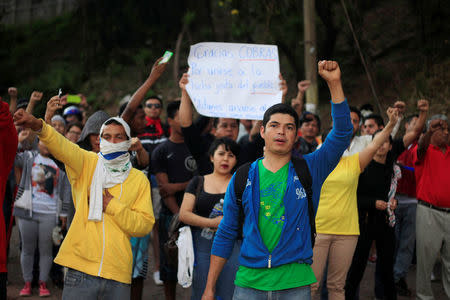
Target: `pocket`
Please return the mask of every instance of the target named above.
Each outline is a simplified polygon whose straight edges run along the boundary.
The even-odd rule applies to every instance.
[[[65,277],[64,282],[64,286],[71,287],[76,287],[80,286],[83,280],[83,275],[81,272],[71,269],[69,269]]]

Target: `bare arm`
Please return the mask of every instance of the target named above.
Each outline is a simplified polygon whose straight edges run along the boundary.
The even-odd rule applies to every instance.
[[[440,120],[436,119],[438,120],[432,120],[430,124],[429,128],[425,134],[420,138],[418,144],[417,155],[418,161],[420,161],[424,159],[426,153],[431,141],[431,138],[434,132],[444,127],[444,120]]]
[[[359,161],[361,173],[373,158],[376,152],[382,145],[382,144],[388,140],[389,136],[394,128],[398,118],[398,111],[393,108],[388,108],[387,113],[389,120],[388,124],[384,127],[382,131],[376,135],[367,147],[362,150],[359,154]]]
[[[417,106],[419,110],[420,111],[419,116],[412,130],[407,131],[404,136],[403,139],[404,146],[407,147],[415,141],[420,135],[423,130],[426,121],[429,108],[429,102],[426,100],[422,99],[418,101]]]
[[[298,92],[296,98],[292,100],[291,105],[297,113],[299,117],[300,117],[303,111],[304,105],[304,95],[306,91],[309,87],[311,83],[309,80],[305,80],[298,82],[297,86],[298,88]]]
[[[148,166],[150,161],[148,152],[145,149],[142,145],[139,139],[139,138],[134,137],[136,138],[132,138],[132,142],[131,144],[130,151],[136,151],[136,154],[137,162],[140,168],[144,168]]]
[[[210,267],[209,269],[207,281],[204,293],[203,292],[202,300],[212,300],[216,298],[214,298],[216,283],[221,272],[223,268],[227,261],[226,259],[215,255],[211,255],[210,260]]]
[[[138,89],[133,95],[130,101],[127,105],[124,111],[121,116],[128,124],[133,117],[134,114],[140,104],[148,91],[159,78],[167,67],[167,63],[158,64],[162,58],[159,58],[154,64],[148,77],[144,83]]]
[[[279,75],[280,83],[279,85],[282,92],[282,103],[286,103],[286,98],[288,90],[288,87],[286,81],[280,73]]]
[[[191,99],[186,90],[186,86],[189,82],[189,75],[186,73],[184,73],[181,78],[179,82],[179,86],[181,90],[182,94],[181,97],[181,101],[179,111],[179,118],[181,127],[188,127],[192,125],[193,113],[192,103]]]
[[[196,196],[190,193],[185,193],[180,209],[179,214],[180,221],[189,225],[194,226],[205,228],[217,228],[220,223],[222,216],[214,218],[206,218],[193,213],[194,208],[196,200]]]
[[[41,101],[43,94],[42,92],[34,91],[33,91],[30,97],[30,99],[26,109],[26,112],[33,114],[34,108],[37,102]]]
[[[157,180],[160,191],[161,196],[165,204],[169,209],[174,214],[179,212],[179,207],[174,196],[176,192],[184,190],[189,182],[189,181],[181,183],[169,183],[168,174],[160,172],[155,174]]]
[[[12,115],[15,111],[17,107],[17,99],[18,93],[17,88],[13,87],[9,87],[11,88],[8,88],[8,92],[10,99],[9,105],[9,109]]]

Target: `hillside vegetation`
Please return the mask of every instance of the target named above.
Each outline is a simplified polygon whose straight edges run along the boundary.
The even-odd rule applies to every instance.
[[[244,1],[218,0],[204,1],[155,1],[83,0],[75,12],[50,20],[14,27],[0,26],[0,39],[2,43],[0,50],[0,95],[7,100],[7,86],[19,87],[19,97],[26,97],[35,89],[43,91],[46,101],[62,87],[63,92],[86,94],[92,110],[102,108],[114,114],[118,108],[117,104],[126,94],[132,94],[147,76],[154,61],[168,49],[178,53],[152,92],[161,95],[167,102],[179,95],[177,80],[186,67],[190,44],[206,41],[278,44],[282,72],[289,85],[289,97],[296,95],[296,82],[304,78],[303,50],[303,22],[301,1],[252,0]],[[368,63],[381,104],[385,107],[397,99],[402,99],[410,104],[423,97],[431,100],[432,112],[447,113],[449,108],[450,30],[450,0],[408,0],[370,1],[346,0],[346,5],[364,56]],[[318,57],[339,60],[343,74],[344,89],[352,105],[368,103],[376,104],[344,13],[339,0],[316,1]],[[329,114],[328,94],[322,81],[320,85],[321,114]],[[37,113],[42,114],[46,108],[44,102],[37,107]]]

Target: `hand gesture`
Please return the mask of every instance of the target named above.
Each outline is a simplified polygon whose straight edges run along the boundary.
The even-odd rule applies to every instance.
[[[54,96],[48,101],[46,111],[46,115],[48,111],[49,112],[53,113],[57,110],[62,108],[61,102],[59,96]]]
[[[309,80],[305,80],[298,82],[297,86],[298,88],[298,92],[299,92],[304,94],[309,87],[310,87],[311,83],[311,81]]]
[[[149,77],[150,78],[155,81],[163,74],[166,68],[168,63],[163,63],[159,64],[159,63],[163,58],[161,57],[156,61],[152,67]]]
[[[394,125],[397,123],[398,119],[398,110],[395,108],[389,107],[386,112],[390,123]]]
[[[33,91],[30,97],[30,102],[38,102],[42,99],[43,93],[38,91]]]
[[[394,109],[395,107],[398,111],[399,115],[403,115],[405,111],[406,107],[406,105],[404,101],[396,101],[394,104]]]
[[[376,209],[381,210],[382,210],[382,211],[387,209],[387,202],[386,202],[382,200],[376,200],[375,205]]]
[[[286,79],[285,81],[280,73],[279,76],[280,81],[279,85],[281,92],[282,90],[282,94],[283,100],[284,98],[287,94],[288,90],[288,85],[287,87]]]
[[[179,86],[182,91],[186,91],[186,86],[189,82],[189,77],[188,73],[183,73],[183,74],[179,82]]]
[[[67,103],[68,94],[67,94],[65,95],[64,95],[60,97],[60,101],[61,107],[67,105],[68,101]]]
[[[137,151],[143,148],[143,147],[140,140],[138,139],[140,138],[134,137],[131,140],[131,145],[129,150],[132,151]]]
[[[103,212],[105,212],[107,207],[109,203],[113,197],[106,188],[105,190],[104,188],[103,195]]]
[[[428,100],[423,99],[419,99],[417,103],[417,107],[420,112],[428,112],[429,108],[429,104]]]
[[[333,82],[340,81],[341,77],[341,72],[338,63],[335,61],[329,61],[323,60],[318,62],[318,72],[321,77],[328,83]]]
[[[18,95],[18,92],[16,87],[9,87],[8,89],[8,93],[10,97],[10,98],[14,98],[16,99]]]
[[[432,133],[436,132],[436,131],[445,127],[444,123],[446,122],[443,120],[437,119],[430,121],[430,125],[428,131],[430,131]]]
[[[42,127],[42,122],[34,117],[34,116],[28,113],[24,110],[23,109],[19,109],[13,116],[14,122],[16,126],[21,126],[24,128],[30,128],[34,131],[39,131]]]
[[[25,140],[30,136],[31,130],[28,128],[24,128],[26,129],[21,130],[18,136],[18,142],[21,143]]]

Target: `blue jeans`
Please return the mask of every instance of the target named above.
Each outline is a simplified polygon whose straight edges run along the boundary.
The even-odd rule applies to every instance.
[[[198,300],[202,297],[206,284],[210,263],[211,250],[213,241],[213,239],[209,240],[201,236],[201,229],[196,228],[192,230],[195,257],[192,287],[191,300]],[[231,255],[221,272],[216,285],[216,295],[218,299],[225,300],[231,300],[235,286],[234,284],[235,276],[239,266],[238,260],[240,252],[241,241],[236,241]]]
[[[90,275],[73,269],[69,269],[64,280],[64,286],[62,298],[64,300],[95,300],[99,299],[112,300],[130,299],[130,285],[116,281]]]
[[[416,230],[416,217],[417,203],[410,203],[408,204],[399,204],[395,211],[396,217],[396,222],[395,230],[397,243],[396,252],[396,257],[394,267],[394,280],[397,281],[406,276],[410,267],[414,253]]]
[[[310,285],[301,287],[289,289],[274,291],[266,291],[258,290],[250,288],[246,288],[238,286],[236,286],[234,291],[233,300],[310,300],[311,298]]]

